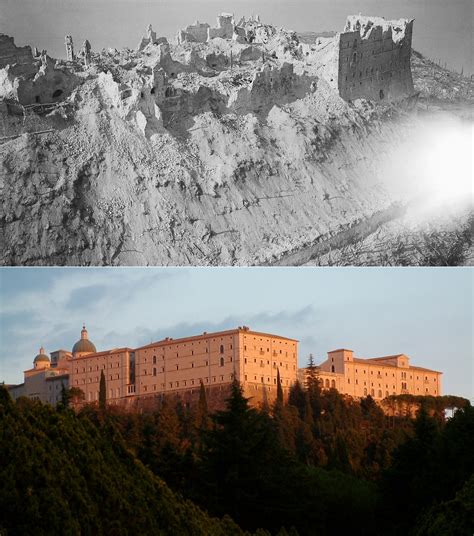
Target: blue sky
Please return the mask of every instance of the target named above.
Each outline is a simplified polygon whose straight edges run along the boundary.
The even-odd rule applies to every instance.
[[[135,47],[148,24],[152,23],[159,36],[175,37],[177,30],[197,20],[214,24],[217,14],[223,11],[234,13],[236,18],[259,13],[263,22],[299,31],[343,30],[347,15],[354,14],[376,15],[388,18],[415,18],[413,47],[433,58],[439,59],[459,71],[463,65],[465,73],[472,73],[472,0],[240,0],[4,0],[0,0],[0,31],[14,36],[18,44],[29,44],[48,51],[53,57],[65,57],[64,36],[71,33],[78,48],[87,37],[96,51],[104,47]]]
[[[0,379],[8,383],[21,382],[23,369],[29,368],[41,344],[49,352],[62,348],[70,350],[80,334],[82,323],[86,323],[90,337],[99,350],[122,346],[138,346],[167,336],[178,337],[231,328],[245,324],[256,330],[272,332],[300,340],[300,365],[305,365],[309,352],[313,353],[318,363],[325,359],[327,351],[342,347],[353,349],[357,357],[373,357],[406,352],[413,364],[443,371],[443,392],[473,398],[472,269],[400,268],[330,268],[4,268],[0,270]]]

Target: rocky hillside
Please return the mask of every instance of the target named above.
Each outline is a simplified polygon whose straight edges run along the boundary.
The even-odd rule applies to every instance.
[[[412,103],[376,105],[366,101],[344,102],[319,72],[325,53],[303,48],[293,33],[274,34],[265,46],[232,44],[232,55],[227,41],[215,38],[212,44],[151,45],[138,52],[108,50],[94,56],[94,64],[88,71],[69,65],[77,81],[60,102],[52,108],[29,114],[17,123],[10,100],[3,108],[4,137],[0,145],[0,172],[2,195],[3,264],[130,265],[243,265],[268,264],[308,244],[326,240],[373,218],[391,218],[401,198],[386,188],[381,165],[397,144],[408,136],[418,122]],[[458,102],[472,97],[472,90],[462,78],[462,91],[441,90],[442,70],[415,54],[413,60],[414,81],[423,96]],[[65,65],[53,67],[65,71]]]

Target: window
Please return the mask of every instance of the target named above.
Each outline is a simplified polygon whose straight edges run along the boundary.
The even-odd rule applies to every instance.
[[[335,373],[333,372],[335,372],[335,367],[333,364],[331,367],[331,372]]]
[[[224,353],[224,346],[222,345],[220,345],[220,352],[221,354]]]
[[[220,360],[220,366],[223,367],[224,365],[224,357],[221,357]]]
[[[153,376],[156,376],[157,374],[157,370],[155,366],[153,369]]]
[[[156,364],[156,355],[154,355],[153,358],[153,364]]]
[[[331,380],[331,388],[335,388],[336,386],[335,380]]]
[[[364,388],[364,396],[367,396],[367,388]]]

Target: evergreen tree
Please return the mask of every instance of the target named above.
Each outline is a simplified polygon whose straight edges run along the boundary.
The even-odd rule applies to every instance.
[[[317,368],[314,362],[313,353],[309,353],[308,364],[306,368],[306,386],[309,391],[317,383],[318,379],[318,373]]]
[[[299,417],[303,418],[305,411],[306,398],[305,391],[302,386],[298,379],[291,387],[289,393],[288,404],[297,408],[299,413]]]
[[[66,388],[65,384],[63,382],[61,385],[61,400],[60,404],[63,409],[68,409],[70,405],[71,395],[70,390]]]
[[[277,392],[275,404],[275,412],[281,412],[283,405],[284,402],[283,391],[280,377],[279,368],[277,368]]]
[[[106,381],[105,377],[104,372],[102,369],[101,372],[99,390],[99,407],[101,411],[105,411],[106,407]]]
[[[196,410],[195,417],[195,427],[199,430],[204,430],[208,428],[209,424],[209,416],[207,400],[207,396],[204,384],[201,379],[200,385],[199,398]]]

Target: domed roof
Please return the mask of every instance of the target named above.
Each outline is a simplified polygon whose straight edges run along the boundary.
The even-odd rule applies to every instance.
[[[81,334],[81,339],[77,341],[74,345],[72,349],[72,354],[81,353],[94,353],[97,351],[95,346],[88,338],[88,333],[84,325]]]
[[[45,351],[43,347],[41,347],[38,355],[35,357],[34,362],[34,363],[43,362],[50,362],[50,358],[45,354]]]

